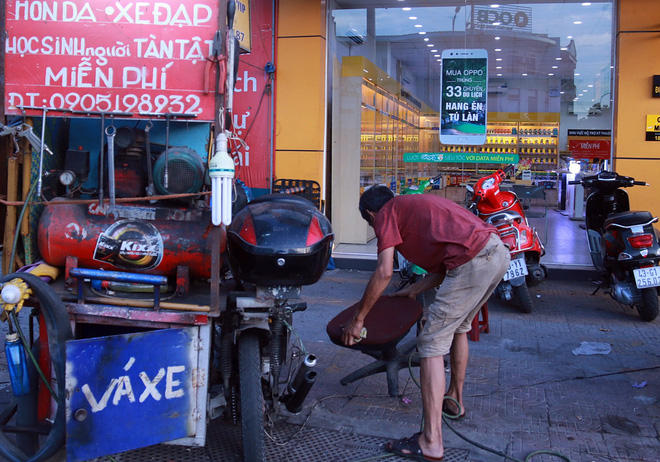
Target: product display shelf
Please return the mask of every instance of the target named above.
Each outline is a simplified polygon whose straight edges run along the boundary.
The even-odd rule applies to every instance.
[[[503,154],[518,154],[521,163],[528,166],[535,171],[542,171],[557,170],[559,162],[558,141],[558,123],[548,122],[495,122],[487,125],[486,143],[482,145],[439,145],[439,152],[446,153]]]
[[[399,97],[373,84],[365,79],[362,83],[361,107],[360,180],[360,191],[373,184],[384,184],[396,189],[398,185],[402,183],[408,175],[403,160],[403,153],[417,151],[419,143],[419,133],[420,113]]]
[[[526,159],[533,171],[557,170],[559,161],[558,140],[559,123],[549,122],[520,122],[518,127],[519,139],[519,155],[521,160]]]

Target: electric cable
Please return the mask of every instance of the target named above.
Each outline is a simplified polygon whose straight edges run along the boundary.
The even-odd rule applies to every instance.
[[[55,372],[55,378],[57,382],[57,394],[59,403],[65,403],[65,359],[66,353],[65,342],[73,338],[69,317],[65,305],[49,285],[36,276],[28,273],[14,273],[0,278],[0,283],[5,283],[17,278],[22,279],[32,289],[33,293],[39,301],[48,336],[48,346],[52,365]],[[64,404],[58,404],[51,431],[33,456],[28,456],[7,437],[0,428],[0,455],[12,462],[40,462],[45,461],[55,455],[65,443],[66,421],[65,408]],[[38,399],[35,394],[34,399]],[[18,412],[22,412],[19,407]]]
[[[60,402],[58,397],[53,390],[50,383],[49,383],[40,367],[36,358],[35,358],[31,348],[26,339],[20,326],[15,310],[11,310],[11,315],[17,332],[26,352],[30,358],[39,376],[55,401],[59,406]]]
[[[20,234],[19,230],[21,226],[22,221],[30,200],[36,189],[37,182],[33,182],[29,190],[25,200],[18,217],[15,233],[13,241],[11,254],[8,267],[10,272],[13,270],[13,266],[16,256],[18,241]]]
[[[303,344],[302,340],[292,326],[284,320],[283,321],[284,324],[296,338],[299,341],[300,347],[301,352],[303,357],[308,354],[308,353]]]

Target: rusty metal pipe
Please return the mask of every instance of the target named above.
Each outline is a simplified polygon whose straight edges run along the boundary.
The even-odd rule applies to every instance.
[[[140,300],[121,298],[89,297],[85,297],[85,302],[88,303],[102,304],[116,306],[125,306],[143,308],[153,308],[153,300]],[[183,303],[165,302],[160,301],[160,309],[165,309],[181,311],[206,312],[210,312],[210,306],[206,305],[182,304]]]

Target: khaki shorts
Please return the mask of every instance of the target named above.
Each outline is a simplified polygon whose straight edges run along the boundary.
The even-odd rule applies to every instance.
[[[418,338],[418,351],[420,357],[434,357],[448,354],[455,334],[470,332],[472,320],[500,282],[509,267],[510,253],[497,235],[491,234],[489,241],[483,249],[470,261],[458,267],[448,271],[444,280],[439,287],[433,303],[428,308],[424,327]]]

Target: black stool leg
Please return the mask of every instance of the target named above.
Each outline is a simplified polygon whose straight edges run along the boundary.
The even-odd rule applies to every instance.
[[[340,383],[345,386],[355,381],[360,379],[377,373],[386,372],[387,361],[382,360],[378,360],[369,364],[346,376],[340,380]]]
[[[389,397],[397,397],[399,393],[398,378],[398,374],[401,369],[407,369],[409,364],[409,355],[416,349],[416,339],[408,342],[399,349],[395,348],[386,349],[383,353],[383,359],[377,360],[340,379],[340,383],[345,386],[355,381],[377,373],[385,372],[387,381]],[[410,363],[413,367],[419,367],[419,358],[413,357]]]
[[[387,379],[388,391],[389,396],[393,397],[397,397],[399,393],[398,378],[398,371],[402,368],[402,364],[398,361],[389,361],[386,365],[386,375]]]

